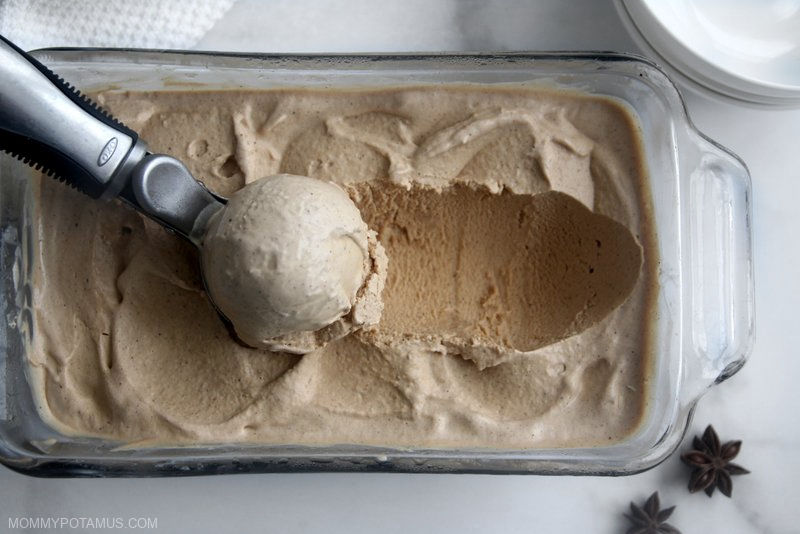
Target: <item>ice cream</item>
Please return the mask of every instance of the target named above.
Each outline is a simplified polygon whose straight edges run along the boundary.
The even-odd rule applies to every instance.
[[[648,184],[637,124],[625,106],[609,98],[523,86],[431,86],[378,89],[135,92],[109,91],[96,95],[100,102],[142,134],[153,150],[177,156],[211,189],[228,198],[262,177],[284,173],[308,176],[337,184],[350,197],[386,252],[388,266],[380,319],[302,356],[243,347],[232,340],[206,298],[194,248],[133,211],[93,201],[46,178],[38,185],[33,294],[34,331],[30,374],[44,418],[62,432],[107,438],[130,444],[245,442],[315,444],[347,443],[412,447],[477,447],[501,449],[596,446],[623,440],[638,428],[649,394],[651,340],[658,265]],[[357,281],[348,279],[347,296]],[[358,291],[352,313],[359,313]]]
[[[249,346],[296,353],[307,353],[362,326],[378,323],[382,306],[380,295],[386,274],[385,256],[374,232],[369,231],[354,203],[341,188],[332,183],[309,177],[281,174],[258,179],[233,194],[224,209],[216,213],[210,221],[202,244],[202,264],[207,288],[214,302],[231,322],[240,339]]]

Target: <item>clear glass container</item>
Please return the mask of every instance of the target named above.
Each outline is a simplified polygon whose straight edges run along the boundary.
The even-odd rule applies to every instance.
[[[64,436],[45,424],[37,412],[26,375],[26,349],[32,330],[30,305],[33,255],[31,169],[7,156],[0,157],[0,304],[5,323],[0,329],[0,462],[13,469],[38,476],[151,476],[274,471],[341,471],[464,472],[611,475],[632,474],[655,466],[675,450],[687,428],[693,408],[705,391],[740,370],[753,343],[754,315],[750,209],[751,188],[748,170],[739,158],[697,131],[687,116],[681,97],[670,79],[650,61],[630,55],[589,53],[313,56],[220,54],[123,50],[53,49],[34,52],[34,56],[80,89],[245,88],[361,86],[365,87],[460,83],[483,84],[512,82],[566,88],[612,97],[627,103],[640,123],[651,186],[659,254],[657,316],[647,411],[637,431],[624,441],[603,447],[522,450],[390,448],[349,445],[314,446],[238,444],[227,445],[133,448],[101,439]]]

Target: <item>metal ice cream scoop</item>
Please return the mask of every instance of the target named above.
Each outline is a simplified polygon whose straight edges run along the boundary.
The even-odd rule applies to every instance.
[[[0,148],[56,177],[93,198],[110,199],[117,196],[141,212],[198,245],[208,218],[216,211],[224,207],[226,200],[212,193],[194,178],[183,163],[167,155],[150,153],[146,145],[136,133],[116,120],[36,60],[0,36]]]
[[[93,198],[110,199],[117,197],[167,228],[186,238],[199,247],[209,218],[226,204],[226,199],[212,193],[193,177],[185,165],[175,158],[161,154],[153,154],[135,132],[120,123],[36,60],[0,35],[0,150],[4,150]]]

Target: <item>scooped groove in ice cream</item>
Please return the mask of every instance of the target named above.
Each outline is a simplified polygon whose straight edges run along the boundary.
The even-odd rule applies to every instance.
[[[363,326],[378,323],[382,306],[380,295],[386,275],[385,254],[373,231],[369,231],[357,207],[343,190],[334,184],[310,177],[282,174],[258,179],[233,194],[224,209],[217,212],[209,222],[203,242],[202,261],[207,288],[214,302],[231,322],[239,338],[249,346],[302,354],[310,352]]]

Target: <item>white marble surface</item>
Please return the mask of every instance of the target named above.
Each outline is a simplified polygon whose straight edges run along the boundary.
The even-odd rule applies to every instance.
[[[712,421],[722,436],[744,439],[739,461],[754,473],[736,479],[733,499],[688,494],[685,488],[688,472],[675,456],[648,473],[622,478],[449,475],[340,474],[246,475],[182,479],[82,480],[46,480],[29,478],[0,467],[0,532],[5,532],[9,516],[87,516],[156,517],[161,532],[412,532],[569,532],[624,533],[622,514],[631,499],[641,500],[658,488],[664,503],[679,505],[671,521],[685,533],[800,533],[796,507],[800,491],[791,478],[800,474],[800,393],[795,383],[800,379],[800,333],[796,311],[800,305],[800,217],[795,203],[800,195],[800,111],[769,111],[748,109],[687,92],[689,112],[700,129],[743,157],[753,174],[757,319],[757,341],[750,361],[738,375],[709,393],[701,402],[691,429],[697,433]],[[562,1],[351,0],[273,1],[238,0],[232,9],[198,44],[199,49],[286,52],[336,51],[549,50],[636,50],[608,1]]]

